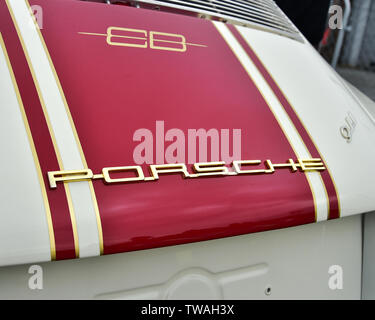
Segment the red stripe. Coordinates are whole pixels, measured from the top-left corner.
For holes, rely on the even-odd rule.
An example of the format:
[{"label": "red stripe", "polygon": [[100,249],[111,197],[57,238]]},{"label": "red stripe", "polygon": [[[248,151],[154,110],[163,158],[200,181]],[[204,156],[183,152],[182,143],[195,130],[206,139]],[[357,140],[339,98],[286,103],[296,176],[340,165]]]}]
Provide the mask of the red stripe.
[{"label": "red stripe", "polygon": [[[204,20],[146,10],[76,1],[38,1],[46,17],[54,16],[54,12],[59,12],[56,18],[44,21],[43,35],[66,96],[89,168],[98,174],[104,167],[130,165],[134,163],[133,150],[139,144],[132,139],[135,131],[141,128],[152,130],[154,143],[156,138],[155,120],[165,120],[165,133],[170,129],[179,128],[187,138],[189,129],[242,129],[242,159],[270,159],[279,164],[294,156],[293,150],[256,86],[212,23]],[[109,185],[98,179],[93,182],[102,221],[105,254],[187,243],[293,226],[315,222],[314,202],[305,174],[300,172],[294,174],[286,170],[280,170],[274,174],[205,179],[183,179],[178,175],[165,175],[157,182]],[[104,36],[85,36],[78,32],[106,33],[108,26],[112,26],[185,35],[187,42],[203,44],[207,47],[189,46],[186,52],[180,53],[148,48],[134,48],[108,45]],[[188,141],[185,140],[185,159],[188,154]],[[148,167],[142,166],[147,176]]]},{"label": "red stripe", "polygon": [[64,188],[59,188],[55,190],[51,190],[48,186],[49,184],[47,176],[48,171],[60,170],[44,114],[32,76],[18,35],[5,1],[1,1],[0,6],[0,31],[2,34],[20,93],[31,132],[43,176],[50,207],[55,239],[56,251],[56,260],[75,258],[75,251],[73,233],[67,200]]},{"label": "red stripe", "polygon": [[[310,153],[313,158],[319,158],[323,159],[322,155],[319,152],[307,131],[293,108],[286,97],[272,77],[262,62],[238,31],[233,25],[227,25],[229,29],[248,55],[265,79],[282,105],[292,121]],[[330,175],[328,170],[320,172],[326,188],[329,200],[329,219],[339,218],[340,214],[338,202],[338,196],[331,176]]]}]

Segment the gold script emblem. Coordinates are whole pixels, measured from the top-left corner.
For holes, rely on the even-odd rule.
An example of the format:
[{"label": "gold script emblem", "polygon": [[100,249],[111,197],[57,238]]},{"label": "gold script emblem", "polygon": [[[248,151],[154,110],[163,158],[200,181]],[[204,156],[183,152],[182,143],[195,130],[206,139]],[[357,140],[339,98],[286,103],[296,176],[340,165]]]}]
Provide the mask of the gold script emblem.
[{"label": "gold script emblem", "polygon": [[107,32],[105,34],[99,33],[77,32],[82,35],[97,36],[104,36],[108,45],[113,46],[128,47],[161,50],[180,52],[186,52],[188,46],[207,47],[206,45],[192,43],[188,43],[184,35],[178,34],[155,31],[150,31],[138,29],[116,27],[112,26],[107,28]]},{"label": "gold script emblem", "polygon": [[[276,169],[289,168],[292,173],[299,172],[318,171],[322,171],[326,169],[321,159],[317,158],[311,159],[297,159],[297,161],[290,159],[285,163],[274,164],[271,160],[266,160],[263,167],[260,166],[262,162],[261,160],[243,160],[233,161],[231,168],[227,166],[224,161],[218,162],[213,162],[197,163],[193,164],[193,173],[190,173],[186,165],[182,163],[155,165],[149,165],[149,176],[145,176],[144,172],[141,166],[105,167],[100,174],[93,174],[93,170],[89,169],[62,171],[54,171],[48,172],[49,183],[51,188],[57,188],[57,182],[64,182],[85,181],[89,180],[102,179],[108,184],[119,183],[142,182],[154,181],[158,180],[160,174],[167,174],[176,173],[181,175],[185,178],[196,178],[210,176],[232,176],[258,174],[270,174],[275,173]],[[121,172],[130,172],[134,175],[130,177],[113,178],[113,174]],[[249,167],[257,167],[254,169]]]}]

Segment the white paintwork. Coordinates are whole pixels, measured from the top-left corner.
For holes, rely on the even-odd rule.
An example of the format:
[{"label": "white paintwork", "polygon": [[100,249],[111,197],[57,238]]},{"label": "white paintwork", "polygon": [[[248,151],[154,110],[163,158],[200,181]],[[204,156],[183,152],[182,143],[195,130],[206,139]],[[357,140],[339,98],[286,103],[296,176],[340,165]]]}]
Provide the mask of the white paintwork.
[{"label": "white paintwork", "polygon": [[[43,270],[43,290],[29,290],[28,281],[31,276],[28,272],[30,265],[25,265],[0,268],[0,299],[124,299],[160,299],[332,299],[360,299],[361,285],[361,216],[357,216],[291,228],[170,247],[75,260],[60,261],[40,264]],[[331,265],[340,265],[343,270],[343,290],[331,290],[328,286],[329,275],[328,270]],[[265,295],[265,288],[270,285],[272,290],[270,296]]]},{"label": "white paintwork", "polygon": [[0,123],[0,181],[1,185],[0,200],[1,207],[0,214],[0,265],[8,265],[39,261],[50,261],[51,255],[48,228],[45,208],[37,171],[20,107],[16,94],[16,89],[13,84],[11,74],[7,66],[6,54],[0,45],[0,106],[1,110]]},{"label": "white paintwork", "polygon": [[[80,153],[66,109],[47,56],[35,25],[32,20],[27,4],[24,0],[9,0],[12,9],[37,79],[56,141],[57,147],[61,157],[63,167],[62,170],[77,170],[85,168]],[[95,211],[88,181],[74,184],[69,184],[69,188],[73,204],[77,227],[80,257],[95,256],[100,254],[98,229]]]},{"label": "white paintwork", "polygon": [[359,103],[363,110],[368,116],[374,124],[375,126],[375,102],[372,100],[357,88],[352,85],[348,82],[346,80],[342,79],[344,83],[352,95],[355,100]]},{"label": "white paintwork", "polygon": [[[373,168],[375,161],[375,126],[373,122],[358,102],[347,89],[339,75],[323,60],[311,45],[302,43],[249,28],[237,27],[257,54],[289,100],[315,142],[329,168],[337,187],[340,198],[341,216],[346,216],[368,212],[375,210],[375,172]],[[357,123],[351,143],[347,143],[340,133],[340,127],[345,125],[345,118],[349,112],[353,115]]]},{"label": "white paintwork", "polygon": [[[268,84],[252,61],[242,47],[229,30],[224,23],[218,22],[213,22],[216,27],[231,48],[236,54],[241,63],[263,95],[268,105],[275,116],[290,142],[298,157],[303,159],[312,158],[301,137],[284,109]],[[317,221],[327,220],[328,214],[328,200],[325,191],[325,187],[317,172],[308,172],[307,175],[316,200],[316,209]]]},{"label": "white paintwork", "polygon": [[[361,241],[360,216],[348,219],[270,232],[173,247],[94,258],[45,264],[46,288],[42,292],[30,291],[25,285],[29,277],[26,266],[0,268],[0,297],[121,298],[141,297],[146,298],[261,298],[266,285],[270,284],[276,289],[270,298],[359,298],[360,287]],[[339,192],[343,217],[375,210],[375,172],[371,169],[375,159],[375,127],[371,117],[373,104],[360,97],[355,99],[341,79],[320,57],[310,45],[258,30],[238,27],[271,73],[292,104],[316,143],[331,171]],[[0,159],[1,168],[0,265],[44,261],[50,260],[48,232],[43,204],[34,166],[30,156],[21,124],[8,119],[6,108],[2,107],[0,143],[7,157]],[[11,5],[40,87],[65,170],[84,168],[63,101],[36,28],[30,27],[30,16],[24,1],[10,0]],[[301,138],[267,83],[235,39],[221,23],[215,23],[261,91],[293,145],[299,158],[311,157]],[[99,255],[99,235],[88,182],[77,182],[69,186],[76,215],[80,253],[81,257]],[[308,173],[317,202],[318,221],[327,219],[327,201],[322,183],[317,173]],[[330,291],[326,283],[328,266],[334,264],[342,265],[348,278],[343,291]],[[351,143],[347,143],[339,133],[348,112],[355,116],[357,126]],[[6,102],[0,104],[9,107],[14,103],[14,91],[5,86],[0,92],[7,92],[0,96]],[[9,85],[8,73],[0,69],[1,86]],[[3,168],[17,168],[16,175]],[[13,135],[17,142],[11,145]]]}]

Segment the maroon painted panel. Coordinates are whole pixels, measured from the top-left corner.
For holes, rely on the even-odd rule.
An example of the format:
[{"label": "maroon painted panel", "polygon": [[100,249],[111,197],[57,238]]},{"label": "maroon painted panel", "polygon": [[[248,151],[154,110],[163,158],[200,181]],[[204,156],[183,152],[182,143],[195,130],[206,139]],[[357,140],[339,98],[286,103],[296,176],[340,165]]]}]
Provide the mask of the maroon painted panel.
[{"label": "maroon painted panel", "polygon": [[[164,137],[169,129],[179,129],[184,140],[185,163],[189,163],[188,129],[213,129],[220,134],[222,129],[241,130],[241,160],[270,159],[275,163],[284,163],[290,158],[296,159],[294,152],[261,94],[212,23],[208,21],[180,15],[126,7],[65,0],[35,0],[30,3],[43,6],[43,26],[42,33],[64,90],[89,168],[99,174],[102,168],[136,164],[132,153],[141,141],[134,141],[134,133],[143,128],[152,132],[152,163],[163,163],[168,159],[157,159],[156,154],[161,154],[176,141],[164,141],[164,149],[157,137],[156,122],[164,123]],[[315,216],[313,197],[304,173],[282,169],[268,175],[250,175],[189,179],[183,179],[179,174],[163,175],[158,181],[126,184],[105,184],[102,179],[93,181],[101,217],[105,254],[199,241],[287,227],[314,222]],[[114,30],[112,34],[129,36],[134,38],[107,38],[111,41],[132,44],[138,46],[108,45],[106,35],[109,27],[127,28],[132,30]],[[188,43],[184,52],[152,48],[151,32],[156,32],[154,45],[177,49],[185,47],[178,43],[183,35]],[[143,164],[144,173],[148,173],[148,165]],[[161,35],[160,32],[177,35]],[[208,156],[208,161],[216,160]]]}]

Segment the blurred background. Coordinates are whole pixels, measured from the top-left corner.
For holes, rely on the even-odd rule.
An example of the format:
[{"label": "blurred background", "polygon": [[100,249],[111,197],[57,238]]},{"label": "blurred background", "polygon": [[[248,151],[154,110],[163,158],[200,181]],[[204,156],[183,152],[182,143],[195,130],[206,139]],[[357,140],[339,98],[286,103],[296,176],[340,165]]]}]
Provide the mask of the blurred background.
[{"label": "blurred background", "polygon": [[375,101],[375,0],[274,0],[305,36],[315,47],[326,60],[348,81],[354,85]]}]

